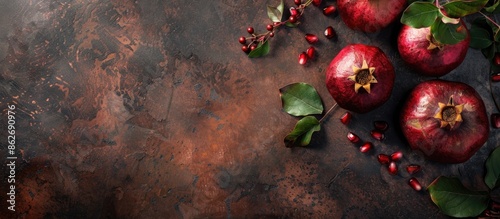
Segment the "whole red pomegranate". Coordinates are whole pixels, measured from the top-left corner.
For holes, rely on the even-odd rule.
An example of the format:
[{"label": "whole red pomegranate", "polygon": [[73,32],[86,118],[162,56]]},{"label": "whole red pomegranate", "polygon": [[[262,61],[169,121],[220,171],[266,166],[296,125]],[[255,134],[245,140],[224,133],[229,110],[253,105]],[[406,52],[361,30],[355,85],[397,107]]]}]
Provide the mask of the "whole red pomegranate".
[{"label": "whole red pomegranate", "polygon": [[419,150],[429,159],[435,161],[445,163],[459,163],[467,161],[487,140],[489,131],[488,119],[483,101],[477,92],[470,86],[464,83],[439,80],[431,80],[417,85],[411,93],[403,107],[400,119],[402,130],[412,149]]},{"label": "whole red pomegranate", "polygon": [[358,113],[365,113],[372,110],[386,102],[390,97],[394,82],[395,77],[394,68],[382,50],[376,47],[360,44],[351,44],[342,49],[338,54],[331,62],[326,72],[326,85],[330,93],[340,107]]},{"label": "whole red pomegranate", "polygon": [[439,77],[448,73],[459,66],[464,60],[467,53],[470,42],[469,32],[462,22],[462,27],[467,31],[467,35],[466,39],[456,44],[450,45],[444,45],[434,40],[430,32],[430,28],[415,28],[405,25],[403,25],[398,37],[398,49],[402,59],[411,67],[423,75]]},{"label": "whole red pomegranate", "polygon": [[407,0],[337,0],[337,4],[341,18],[348,27],[355,30],[360,30],[364,32],[376,32],[392,23],[400,14],[403,10],[406,4]]}]

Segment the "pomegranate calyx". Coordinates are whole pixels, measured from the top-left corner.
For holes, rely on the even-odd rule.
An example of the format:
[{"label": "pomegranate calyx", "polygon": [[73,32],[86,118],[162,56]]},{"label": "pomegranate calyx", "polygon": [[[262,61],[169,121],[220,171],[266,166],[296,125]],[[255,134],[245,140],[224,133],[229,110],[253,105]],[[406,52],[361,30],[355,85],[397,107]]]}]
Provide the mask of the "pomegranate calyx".
[{"label": "pomegranate calyx", "polygon": [[433,50],[437,48],[437,49],[442,50],[444,48],[444,44],[442,44],[435,39],[430,32],[426,37],[426,38],[429,42],[429,47],[428,45],[427,50]]},{"label": "pomegranate calyx", "polygon": [[440,120],[441,124],[440,128],[444,128],[449,125],[451,130],[455,126],[457,122],[463,122],[461,114],[463,110],[464,106],[463,104],[457,105],[453,102],[453,96],[451,96],[447,104],[442,103],[440,102],[438,103],[439,107],[438,113],[433,117]]},{"label": "pomegranate calyx", "polygon": [[354,65],[352,66],[353,74],[354,75],[349,76],[348,79],[355,82],[355,84],[354,88],[356,93],[358,93],[358,92],[361,87],[368,93],[370,93],[371,89],[371,84],[374,83],[378,83],[376,79],[373,75],[374,71],[375,71],[375,67],[369,67],[366,61],[367,60],[363,60],[363,64],[362,64],[361,68]]}]

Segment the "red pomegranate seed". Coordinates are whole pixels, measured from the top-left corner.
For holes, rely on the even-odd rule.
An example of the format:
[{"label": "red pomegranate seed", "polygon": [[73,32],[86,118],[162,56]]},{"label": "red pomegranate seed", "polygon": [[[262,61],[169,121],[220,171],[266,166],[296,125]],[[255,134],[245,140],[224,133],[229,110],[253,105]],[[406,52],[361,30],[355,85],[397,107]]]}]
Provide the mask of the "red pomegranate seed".
[{"label": "red pomegranate seed", "polygon": [[495,82],[500,82],[500,73],[498,73],[492,76],[492,81]]},{"label": "red pomegranate seed", "polygon": [[313,44],[319,41],[318,37],[316,35],[307,33],[305,36],[306,41],[311,44]]},{"label": "red pomegranate seed", "polygon": [[397,152],[392,153],[390,157],[392,161],[398,161],[402,159],[403,155],[404,154],[400,151],[395,151]]},{"label": "red pomegranate seed", "polygon": [[299,55],[299,59],[298,61],[300,65],[305,65],[307,63],[308,57],[307,59],[307,54],[304,52],[303,52]]},{"label": "red pomegranate seed", "polygon": [[380,131],[376,130],[372,130],[371,132],[371,136],[375,139],[380,141],[385,139],[385,135]]},{"label": "red pomegranate seed", "polygon": [[418,180],[414,177],[413,177],[409,179],[408,183],[414,190],[419,191],[423,188],[422,187]]},{"label": "red pomegranate seed", "polygon": [[348,132],[347,137],[349,140],[350,141],[353,143],[357,143],[360,139],[357,135],[351,132]]},{"label": "red pomegranate seed", "polygon": [[289,12],[290,10],[290,15],[293,16],[297,16],[298,14],[298,12],[296,8],[292,7],[290,7]]},{"label": "red pomegranate seed", "polygon": [[352,117],[352,114],[350,112],[346,112],[340,119],[341,122],[346,125],[349,123]]},{"label": "red pomegranate seed", "polygon": [[332,14],[335,13],[336,9],[335,6],[331,5],[328,6],[323,9],[323,14],[327,16]]},{"label": "red pomegranate seed", "polygon": [[301,0],[294,0],[294,2],[297,6],[301,5]]},{"label": "red pomegranate seed", "polygon": [[398,169],[396,163],[393,161],[389,163],[388,170],[390,174],[395,175],[398,173]]},{"label": "red pomegranate seed", "polygon": [[388,128],[388,123],[384,121],[374,121],[373,124],[375,129],[379,130],[380,131],[386,131]]},{"label": "red pomegranate seed", "polygon": [[420,171],[421,168],[420,165],[412,164],[408,165],[407,165],[406,169],[409,174],[414,174]]},{"label": "red pomegranate seed", "polygon": [[322,0],[313,0],[312,4],[315,6],[319,6],[321,4]]},{"label": "red pomegranate seed", "polygon": [[333,38],[335,36],[335,32],[332,26],[328,26],[325,30],[324,33],[325,37],[327,37],[329,39]]},{"label": "red pomegranate seed", "polygon": [[497,129],[500,128],[500,113],[494,113],[492,114],[491,115],[491,122],[493,127]]},{"label": "red pomegranate seed", "polygon": [[315,52],[315,48],[312,46],[310,47],[306,50],[306,53],[309,59],[310,57],[310,59],[314,58]]},{"label": "red pomegranate seed", "polygon": [[359,148],[362,153],[365,153],[369,151],[373,148],[373,144],[371,142],[367,142],[365,143]]},{"label": "red pomegranate seed", "polygon": [[500,66],[500,53],[496,53],[494,57],[494,63],[496,66]]},{"label": "red pomegranate seed", "polygon": [[390,161],[390,157],[388,155],[384,154],[379,154],[377,158],[378,158],[379,163],[383,164],[384,165],[389,163]]}]

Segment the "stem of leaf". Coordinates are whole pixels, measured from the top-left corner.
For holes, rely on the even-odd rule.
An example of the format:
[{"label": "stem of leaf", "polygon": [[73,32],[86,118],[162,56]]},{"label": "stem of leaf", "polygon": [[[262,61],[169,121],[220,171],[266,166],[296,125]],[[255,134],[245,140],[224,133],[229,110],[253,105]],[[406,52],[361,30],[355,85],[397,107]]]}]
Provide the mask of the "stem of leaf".
[{"label": "stem of leaf", "polygon": [[495,21],[485,14],[479,11],[479,13],[492,23],[495,24],[499,29],[500,27],[500,25],[495,22]]},{"label": "stem of leaf", "polygon": [[330,108],[323,116],[319,121],[319,123],[322,123],[327,116],[339,105],[336,103],[331,107]]}]

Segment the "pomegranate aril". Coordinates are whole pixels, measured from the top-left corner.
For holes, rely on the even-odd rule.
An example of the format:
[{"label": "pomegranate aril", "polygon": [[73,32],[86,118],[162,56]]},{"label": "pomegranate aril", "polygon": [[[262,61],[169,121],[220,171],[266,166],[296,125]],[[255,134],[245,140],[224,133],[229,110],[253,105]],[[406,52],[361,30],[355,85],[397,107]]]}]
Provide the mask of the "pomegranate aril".
[{"label": "pomegranate aril", "polygon": [[400,151],[397,151],[395,152],[390,155],[391,161],[398,161],[402,159],[403,155],[404,154]]},{"label": "pomegranate aril", "polygon": [[297,16],[298,14],[298,12],[296,8],[292,7],[288,10],[290,11],[290,15],[293,16]]},{"label": "pomegranate aril", "polygon": [[313,0],[312,3],[314,6],[319,6],[321,4],[322,0]]},{"label": "pomegranate aril", "polygon": [[491,115],[491,122],[493,127],[497,129],[500,128],[500,113],[494,113],[492,114]]},{"label": "pomegranate aril", "polygon": [[317,36],[313,34],[307,33],[305,36],[306,41],[311,44],[313,44],[319,41],[318,37]]},{"label": "pomegranate aril", "polygon": [[398,169],[396,164],[393,160],[391,163],[390,161],[388,168],[388,172],[393,175],[396,175],[398,173]]},{"label": "pomegranate aril", "polygon": [[239,42],[242,44],[246,44],[246,38],[242,36],[242,37],[239,38]]},{"label": "pomegranate aril", "polygon": [[336,9],[336,7],[332,5],[330,5],[326,7],[323,10],[323,14],[327,16],[332,14],[335,13]]},{"label": "pomegranate aril", "polygon": [[414,177],[413,177],[409,179],[408,183],[410,186],[411,187],[416,191],[421,191],[422,187],[418,180]]},{"label": "pomegranate aril", "polygon": [[328,26],[325,30],[324,32],[324,36],[328,38],[329,39],[333,38],[335,36],[335,32],[332,26]]},{"label": "pomegranate aril", "polygon": [[307,53],[308,58],[312,59],[314,57],[315,53],[315,48],[311,46],[312,47],[309,47],[306,51],[306,55]]},{"label": "pomegranate aril", "polygon": [[374,124],[374,128],[380,131],[386,131],[388,128],[388,123],[384,121],[374,121],[373,126]]},{"label": "pomegranate aril", "polygon": [[294,2],[297,6],[301,5],[301,0],[294,0]]},{"label": "pomegranate aril", "polygon": [[496,53],[494,57],[494,63],[496,66],[500,66],[500,53]]},{"label": "pomegranate aril", "polygon": [[375,139],[380,141],[385,139],[385,137],[384,133],[383,133],[380,131],[376,130],[372,130],[371,132],[371,136]]},{"label": "pomegranate aril", "polygon": [[254,28],[253,27],[249,27],[248,26],[247,31],[249,34],[253,34],[254,32]]},{"label": "pomegranate aril", "polygon": [[421,168],[420,165],[412,164],[408,165],[407,165],[406,169],[409,174],[414,174],[420,171]]},{"label": "pomegranate aril", "polygon": [[303,52],[299,55],[299,59],[298,61],[300,65],[305,65],[307,63],[308,57],[307,59],[307,54],[304,52]]},{"label": "pomegranate aril", "polygon": [[340,119],[341,123],[345,124],[346,126],[349,123],[352,117],[352,114],[350,112],[346,112]]},{"label": "pomegranate aril", "polygon": [[362,153],[365,153],[369,151],[373,148],[373,144],[371,142],[367,142],[365,143],[359,148]]},{"label": "pomegranate aril", "polygon": [[494,75],[493,74],[491,80],[494,82],[500,82],[500,73],[498,73]]},{"label": "pomegranate aril", "polygon": [[357,135],[351,132],[348,132],[347,136],[348,140],[352,142],[353,143],[357,143],[360,139]]},{"label": "pomegranate aril", "polygon": [[384,165],[389,163],[390,161],[390,157],[388,155],[384,154],[379,154],[377,158],[379,162],[380,163]]}]

